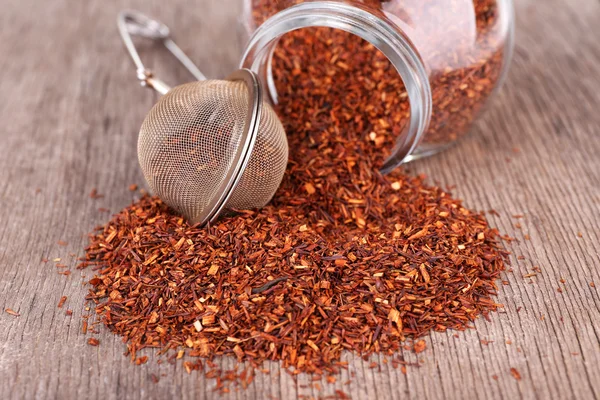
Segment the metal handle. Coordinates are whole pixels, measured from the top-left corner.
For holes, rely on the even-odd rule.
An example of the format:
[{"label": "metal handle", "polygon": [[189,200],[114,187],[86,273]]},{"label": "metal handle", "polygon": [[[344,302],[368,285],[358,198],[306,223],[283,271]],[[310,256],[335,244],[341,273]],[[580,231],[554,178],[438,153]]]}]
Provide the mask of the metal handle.
[{"label": "metal handle", "polygon": [[161,80],[154,77],[152,71],[146,68],[143,64],[135,46],[132,40],[132,35],[134,35],[162,41],[164,45],[185,67],[197,80],[205,80],[206,78],[189,58],[175,43],[170,37],[170,32],[168,27],[162,23],[134,10],[126,10],[120,12],[118,16],[118,27],[123,41],[137,69],[137,76],[143,86],[149,87],[164,95],[170,90],[170,87]]}]

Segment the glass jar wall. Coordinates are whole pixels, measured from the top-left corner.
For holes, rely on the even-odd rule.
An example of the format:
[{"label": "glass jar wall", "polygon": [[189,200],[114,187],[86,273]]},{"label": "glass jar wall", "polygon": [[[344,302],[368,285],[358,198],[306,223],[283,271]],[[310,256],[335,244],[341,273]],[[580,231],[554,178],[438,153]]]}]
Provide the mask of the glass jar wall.
[{"label": "glass jar wall", "polygon": [[[248,45],[242,64],[258,72],[267,84],[271,100],[276,103],[289,134],[314,129],[312,122],[319,114],[319,130],[324,128],[324,119],[331,119],[331,126],[339,126],[339,119],[346,121],[343,129],[356,129],[375,145],[382,145],[382,171],[388,172],[404,161],[432,154],[445,148],[467,133],[472,123],[505,75],[512,48],[513,34],[512,0],[369,0],[357,1],[246,0],[243,20],[248,36]],[[298,92],[305,93],[305,104],[298,104]]]}]

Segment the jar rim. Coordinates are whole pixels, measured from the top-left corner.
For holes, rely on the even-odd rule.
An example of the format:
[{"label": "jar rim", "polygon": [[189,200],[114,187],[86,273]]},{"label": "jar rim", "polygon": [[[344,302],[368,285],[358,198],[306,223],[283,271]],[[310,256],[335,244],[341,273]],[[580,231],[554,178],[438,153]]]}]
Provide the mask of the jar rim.
[{"label": "jar rim", "polygon": [[[408,96],[410,111],[410,117],[408,125],[396,139],[396,143],[381,169],[382,174],[389,173],[406,160],[416,148],[428,127],[432,111],[432,95],[426,68],[417,50],[401,29],[387,20],[375,15],[364,9],[351,5],[333,1],[311,1],[294,5],[273,15],[257,28],[249,39],[240,64],[240,68],[248,68],[259,74],[265,83],[272,101],[277,104],[277,93],[272,76],[271,63],[274,49],[280,37],[295,30],[313,27],[326,27],[339,29],[358,36],[375,46],[392,64],[402,79]],[[266,68],[266,75],[260,74],[262,68]]]}]

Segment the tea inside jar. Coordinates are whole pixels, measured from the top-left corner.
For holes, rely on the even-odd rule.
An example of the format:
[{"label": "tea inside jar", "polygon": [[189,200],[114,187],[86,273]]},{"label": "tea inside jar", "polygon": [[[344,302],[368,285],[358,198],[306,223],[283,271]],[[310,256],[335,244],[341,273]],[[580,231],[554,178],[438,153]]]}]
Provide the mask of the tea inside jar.
[{"label": "tea inside jar", "polygon": [[[432,117],[415,156],[431,154],[453,143],[466,134],[500,80],[505,64],[506,17],[500,18],[500,0],[454,0],[450,2],[437,0],[412,0],[384,2],[373,0],[359,3],[371,11],[373,15],[388,18],[404,28],[427,68],[432,96]],[[410,116],[409,100],[404,86],[397,72],[386,57],[376,48],[355,35],[341,30],[321,27],[301,29],[288,33],[280,41],[273,56],[273,77],[278,93],[278,99],[284,109],[295,107],[298,100],[293,92],[302,91],[307,96],[313,95],[311,91],[327,100],[327,105],[338,101],[343,114],[350,112],[367,119],[364,123],[355,125],[357,129],[363,129],[367,135],[373,127],[390,138],[385,156],[389,154],[397,138],[404,130]],[[258,26],[269,16],[299,1],[277,2],[270,0],[254,0],[254,22]],[[310,129],[310,124],[291,125],[295,122],[290,120],[290,130]],[[296,71],[292,75],[286,69]],[[307,121],[312,121],[309,113]]]}]

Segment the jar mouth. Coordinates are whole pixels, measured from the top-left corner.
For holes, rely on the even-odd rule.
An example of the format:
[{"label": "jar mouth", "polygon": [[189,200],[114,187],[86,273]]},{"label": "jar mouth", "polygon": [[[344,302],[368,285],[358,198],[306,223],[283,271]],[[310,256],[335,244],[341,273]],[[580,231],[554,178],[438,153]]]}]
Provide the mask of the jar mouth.
[{"label": "jar mouth", "polygon": [[280,37],[295,30],[314,27],[325,27],[339,29],[358,36],[375,46],[391,62],[403,81],[409,99],[410,115],[408,125],[398,137],[395,145],[381,169],[382,173],[387,174],[404,162],[416,148],[427,129],[432,114],[432,96],[426,68],[418,53],[410,41],[397,26],[361,8],[333,1],[316,1],[302,3],[292,6],[270,17],[254,32],[248,43],[240,64],[240,68],[248,68],[259,74],[268,89],[271,100],[276,104],[278,100],[272,72],[272,59],[274,50]]}]

